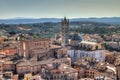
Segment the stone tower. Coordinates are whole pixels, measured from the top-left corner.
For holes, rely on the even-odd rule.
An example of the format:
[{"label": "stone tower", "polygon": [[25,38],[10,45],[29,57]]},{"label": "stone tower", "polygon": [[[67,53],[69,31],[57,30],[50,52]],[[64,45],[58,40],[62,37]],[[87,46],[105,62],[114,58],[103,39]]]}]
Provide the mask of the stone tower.
[{"label": "stone tower", "polygon": [[62,44],[61,42],[62,47],[66,47],[68,44],[68,38],[69,26],[69,20],[65,19],[67,18],[65,16],[61,23],[62,27],[62,31],[61,29],[62,35]]}]

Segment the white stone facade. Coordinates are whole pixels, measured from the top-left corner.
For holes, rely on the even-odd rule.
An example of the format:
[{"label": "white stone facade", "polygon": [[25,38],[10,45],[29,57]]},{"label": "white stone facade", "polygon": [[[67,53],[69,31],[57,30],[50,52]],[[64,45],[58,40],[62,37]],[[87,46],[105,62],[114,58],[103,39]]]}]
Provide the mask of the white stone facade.
[{"label": "white stone facade", "polygon": [[67,52],[71,59],[71,61],[73,61],[79,59],[83,57],[92,57],[98,59],[100,61],[104,61],[105,59],[105,51],[103,50],[97,50],[93,51],[79,50],[68,50],[68,52]]}]

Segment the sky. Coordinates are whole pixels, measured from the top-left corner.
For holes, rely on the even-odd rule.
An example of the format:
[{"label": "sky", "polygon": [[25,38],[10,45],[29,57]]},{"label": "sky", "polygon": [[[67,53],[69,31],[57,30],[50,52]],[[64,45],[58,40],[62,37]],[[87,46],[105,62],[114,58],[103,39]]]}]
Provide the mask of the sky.
[{"label": "sky", "polygon": [[80,18],[97,17],[120,17],[120,0],[0,0],[0,18],[4,19],[9,18],[18,18],[22,17],[27,18],[61,18],[65,16],[69,17],[70,18]]}]

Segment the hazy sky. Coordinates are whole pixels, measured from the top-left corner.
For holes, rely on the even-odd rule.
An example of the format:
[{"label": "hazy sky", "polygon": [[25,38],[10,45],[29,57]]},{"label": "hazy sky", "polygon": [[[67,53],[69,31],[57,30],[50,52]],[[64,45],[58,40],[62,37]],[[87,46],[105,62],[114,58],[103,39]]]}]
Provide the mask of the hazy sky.
[{"label": "hazy sky", "polygon": [[0,18],[13,18],[17,17],[34,18],[60,18],[66,16],[70,18],[85,17],[120,17],[120,0],[0,0]]}]

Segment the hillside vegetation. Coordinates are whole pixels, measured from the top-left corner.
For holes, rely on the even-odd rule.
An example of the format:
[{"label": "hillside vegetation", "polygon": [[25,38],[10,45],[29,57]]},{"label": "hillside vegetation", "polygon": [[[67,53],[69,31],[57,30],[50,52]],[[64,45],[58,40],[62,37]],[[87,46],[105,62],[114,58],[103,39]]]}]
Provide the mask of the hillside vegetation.
[{"label": "hillside vegetation", "polygon": [[[0,30],[1,30],[8,33],[9,34],[25,33],[27,33],[33,36],[43,37],[48,38],[53,37],[54,34],[60,32],[61,30],[61,23],[46,22],[44,23],[25,24],[0,24]],[[70,22],[69,30],[71,30],[68,32],[73,32],[77,30],[78,31],[81,33],[86,33],[93,34],[97,33],[101,35],[105,34],[109,34],[108,35],[114,32],[119,33],[120,33],[120,26],[115,26],[107,24],[102,23],[90,22]]]}]

